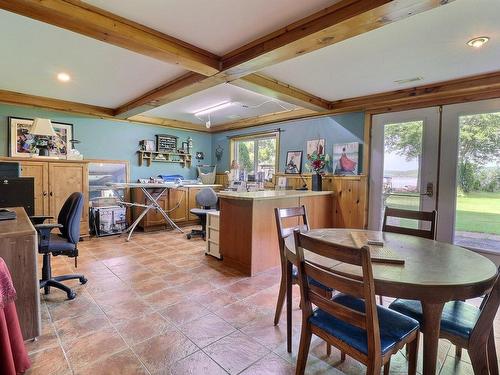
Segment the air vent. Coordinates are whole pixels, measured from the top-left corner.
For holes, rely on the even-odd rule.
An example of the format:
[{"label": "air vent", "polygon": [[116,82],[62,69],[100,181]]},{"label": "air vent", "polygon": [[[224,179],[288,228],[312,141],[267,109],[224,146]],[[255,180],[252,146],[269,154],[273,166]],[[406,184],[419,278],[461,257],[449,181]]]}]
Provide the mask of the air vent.
[{"label": "air vent", "polygon": [[414,78],[402,79],[393,81],[398,84],[404,84],[408,83],[415,82],[423,80],[423,77],[412,77]]}]

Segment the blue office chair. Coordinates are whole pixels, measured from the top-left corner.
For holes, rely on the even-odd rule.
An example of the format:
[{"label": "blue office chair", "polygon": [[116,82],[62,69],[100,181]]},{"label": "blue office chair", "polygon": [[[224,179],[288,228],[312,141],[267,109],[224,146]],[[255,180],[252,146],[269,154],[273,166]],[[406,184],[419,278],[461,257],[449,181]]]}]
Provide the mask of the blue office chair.
[{"label": "blue office chair", "polygon": [[187,239],[191,239],[192,237],[199,236],[205,240],[206,234],[206,228],[207,212],[216,211],[216,207],[218,200],[217,194],[215,192],[212,188],[207,187],[202,189],[197,193],[195,199],[197,204],[201,208],[193,208],[189,211],[194,214],[200,218],[201,222],[202,230],[197,230],[193,229],[191,232],[186,235]]},{"label": "blue office chair", "polygon": [[[77,267],[77,261],[78,253],[77,244],[80,238],[80,223],[84,202],[84,195],[78,191],[70,195],[65,202],[59,213],[57,223],[47,224],[43,224],[46,219],[53,218],[49,216],[34,216],[30,217],[38,233],[39,239],[38,252],[43,254],[42,279],[40,281],[40,288],[44,288],[45,295],[50,293],[50,286],[66,291],[68,299],[72,300],[76,297],[76,293],[60,282],[65,280],[78,279],[82,285],[88,281],[82,274],[74,274],[58,276],[53,277],[51,269],[51,255],[57,256],[62,255],[75,258],[75,267]],[[61,234],[57,235],[50,232],[55,228],[59,228]]]}]

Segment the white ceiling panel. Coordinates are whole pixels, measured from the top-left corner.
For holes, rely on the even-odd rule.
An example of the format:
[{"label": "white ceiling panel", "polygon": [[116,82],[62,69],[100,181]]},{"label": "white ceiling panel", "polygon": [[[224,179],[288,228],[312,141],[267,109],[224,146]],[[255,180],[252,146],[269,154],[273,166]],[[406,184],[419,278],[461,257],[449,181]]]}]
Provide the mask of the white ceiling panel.
[{"label": "white ceiling panel", "polygon": [[224,54],[247,43],[338,2],[340,0],[309,0],[305,1],[291,0],[185,0],[86,0],[85,2],[120,16],[134,21],[219,55]]},{"label": "white ceiling panel", "polygon": [[200,124],[200,126],[204,126],[209,117],[208,115],[196,117],[194,113],[204,109],[209,108],[224,102],[232,102],[230,106],[210,114],[210,119],[213,126],[220,124],[238,120],[297,108],[296,106],[228,84],[222,84],[203,91],[156,108],[141,114],[145,116],[165,118],[191,122]]},{"label": "white ceiling panel", "polygon": [[[0,11],[0,50],[2,54],[0,61],[0,89],[108,107],[116,107],[148,91],[185,73],[183,69],[148,57],[62,29],[5,11]],[[73,78],[67,83],[60,83],[55,76],[60,72],[67,72]]]},{"label": "white ceiling panel", "polygon": [[[500,70],[500,0],[457,0],[449,4],[389,25],[362,35],[273,66],[263,70],[265,74],[328,100],[337,100],[400,89]],[[466,45],[467,40],[480,36],[489,36],[491,41],[479,49],[475,49]],[[421,81],[404,84],[398,84],[393,81],[415,77],[423,77]]]}]

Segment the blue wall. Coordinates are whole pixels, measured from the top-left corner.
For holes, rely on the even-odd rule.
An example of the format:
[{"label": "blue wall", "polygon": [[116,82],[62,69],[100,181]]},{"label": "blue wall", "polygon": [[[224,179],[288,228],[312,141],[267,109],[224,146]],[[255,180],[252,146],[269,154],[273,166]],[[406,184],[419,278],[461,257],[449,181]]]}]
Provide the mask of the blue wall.
[{"label": "blue wall", "polygon": [[[306,141],[314,139],[325,138],[325,150],[331,157],[333,152],[333,144],[352,142],[358,142],[362,145],[364,142],[364,113],[350,113],[341,115],[314,118],[267,125],[251,128],[225,132],[214,134],[212,138],[212,160],[216,161],[215,155],[215,151],[218,145],[223,146],[223,155],[221,161],[217,163],[217,171],[220,173],[229,169],[229,163],[230,153],[229,146],[230,142],[228,137],[236,135],[252,133],[280,128],[282,131],[280,135],[280,147],[279,170],[284,171],[287,151],[303,150],[303,172],[304,168],[306,151]],[[360,165],[362,160],[362,153],[363,147],[361,146],[361,150],[359,157]],[[332,172],[330,164],[329,172]]]},{"label": "blue wall", "polygon": [[[334,143],[358,142],[362,145],[364,138],[364,113],[355,113],[293,121],[213,134],[185,131],[158,126],[110,120],[106,120],[46,110],[8,105],[0,105],[0,156],[8,156],[8,116],[32,118],[37,117],[50,118],[51,120],[73,124],[74,138],[82,142],[76,146],[86,159],[107,159],[126,160],[130,161],[131,180],[134,181],[138,178],[146,178],[160,174],[180,174],[188,178],[196,178],[197,174],[195,165],[199,163],[193,159],[192,168],[183,168],[177,164],[152,163],[151,167],[143,166],[139,168],[137,153],[139,139],[155,139],[155,134],[171,134],[179,137],[180,142],[185,140],[188,136],[193,139],[194,151],[203,151],[206,158],[200,163],[210,164],[216,161],[215,150],[218,145],[223,146],[223,157],[217,164],[217,170],[220,174],[229,168],[229,136],[269,130],[279,128],[283,130],[280,136],[280,149],[279,170],[283,172],[287,151],[294,150],[303,150],[305,156],[307,140],[322,138],[326,139],[326,152],[331,156]],[[362,161],[362,150],[358,160]]]},{"label": "blue wall", "polygon": [[160,174],[180,174],[188,178],[197,178],[196,166],[197,162],[193,157],[192,168],[182,168],[180,164],[152,163],[151,167],[144,166],[139,167],[137,154],[138,142],[143,139],[155,139],[155,134],[171,134],[179,137],[179,142],[185,141],[188,136],[193,139],[194,151],[203,151],[206,159],[201,162],[207,164],[212,164],[211,135],[202,133],[185,131],[157,126],[152,126],[143,124],[93,118],[39,109],[5,105],[0,105],[0,156],[8,156],[8,116],[31,118],[38,117],[49,118],[54,121],[73,124],[73,137],[82,142],[75,147],[88,159],[105,159],[130,160],[131,181],[134,181],[138,178],[146,178]]}]

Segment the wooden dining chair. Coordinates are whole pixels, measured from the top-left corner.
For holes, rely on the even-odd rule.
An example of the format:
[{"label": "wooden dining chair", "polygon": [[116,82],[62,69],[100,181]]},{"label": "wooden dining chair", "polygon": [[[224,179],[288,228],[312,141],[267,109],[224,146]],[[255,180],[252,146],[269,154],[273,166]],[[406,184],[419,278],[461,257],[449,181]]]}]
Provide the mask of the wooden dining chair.
[{"label": "wooden dining chair", "polygon": [[[383,232],[387,232],[410,235],[430,239],[435,240],[435,236],[436,218],[437,214],[436,210],[429,212],[408,210],[386,207],[385,209],[382,230]],[[424,229],[418,228],[418,229],[388,224],[389,218],[394,218],[416,220],[420,223],[425,222],[429,222],[429,229]],[[379,295],[379,304],[383,306],[383,296]]]},{"label": "wooden dining chair", "polygon": [[[297,284],[297,268],[288,262],[285,256],[285,240],[288,236],[293,235],[293,230],[298,229],[304,232],[309,231],[309,227],[306,209],[304,205],[298,207],[284,208],[275,208],[275,215],[278,234],[278,238],[281,266],[281,279],[274,320],[274,325],[278,325],[287,293],[287,287],[291,288],[293,284]],[[291,353],[292,325],[292,303],[291,299],[287,301],[287,350]],[[311,285],[317,292],[322,294],[327,298],[331,298],[332,294],[332,289],[325,286],[314,280],[310,280]],[[291,275],[291,282],[287,284],[287,267],[291,268],[289,271]],[[327,344],[327,355],[331,355],[331,347]],[[285,221],[293,225],[286,227]]]},{"label": "wooden dining chair", "polygon": [[[387,232],[403,234],[415,236],[435,240],[436,215],[438,213],[434,210],[430,212],[407,210],[386,207],[383,222],[382,231]],[[424,229],[418,228],[418,229],[388,224],[388,218],[395,218],[415,220],[422,222],[428,222],[430,226],[429,229]]]},{"label": "wooden dining chair", "polygon": [[[500,304],[500,278],[497,274],[497,278],[492,288],[491,292],[485,296],[480,307],[478,308],[463,301],[456,301],[448,302],[443,309],[440,327],[440,337],[448,340],[458,348],[467,348],[475,375],[481,375],[486,374],[499,375],[498,361],[496,353],[493,323]],[[419,321],[422,326],[424,325],[421,302],[412,300],[397,299],[388,307]],[[500,275],[500,266],[498,271]]]},{"label": "wooden dining chair", "polygon": [[[301,293],[302,327],[299,350],[297,361],[296,374],[304,374],[312,335],[316,335],[367,366],[367,374],[380,374],[380,369],[384,365],[384,374],[388,373],[391,356],[406,344],[410,347],[408,370],[409,375],[416,374],[419,332],[419,324],[416,320],[376,304],[375,298],[373,274],[369,249],[366,245],[360,249],[330,243],[319,238],[312,238],[295,230],[294,234],[295,244],[295,253],[287,249],[286,257],[297,266]],[[362,273],[361,277],[328,270],[315,264],[313,257],[318,256],[361,267]],[[310,289],[310,277],[342,293],[337,294],[330,300]],[[307,259],[304,254],[305,248],[308,252]],[[312,304],[318,306],[313,311]]]}]

